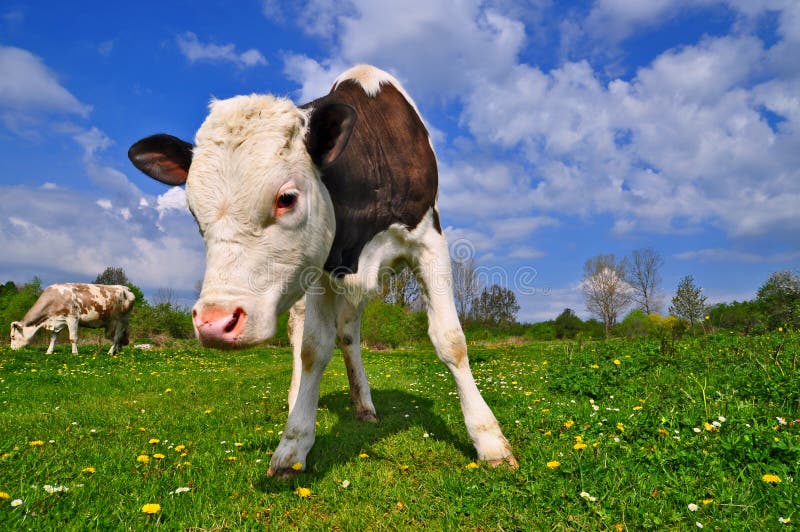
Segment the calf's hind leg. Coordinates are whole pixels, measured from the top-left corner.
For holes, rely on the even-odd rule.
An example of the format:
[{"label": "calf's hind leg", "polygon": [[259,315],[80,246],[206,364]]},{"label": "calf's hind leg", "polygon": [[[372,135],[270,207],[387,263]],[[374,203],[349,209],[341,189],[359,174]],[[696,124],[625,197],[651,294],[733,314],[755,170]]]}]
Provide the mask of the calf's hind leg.
[{"label": "calf's hind leg", "polygon": [[451,266],[449,253],[445,237],[431,228],[426,234],[418,256],[418,276],[427,298],[429,326],[428,332],[438,357],[448,368],[455,381],[467,430],[480,459],[494,466],[506,463],[515,468],[518,464],[507,440],[504,436],[494,415],[480,394],[470,369],[465,338],[458,318],[453,295]]},{"label": "calf's hind leg", "polygon": [[338,295],[336,302],[336,320],[337,336],[346,367],[350,390],[350,396],[354,406],[357,419],[369,422],[377,422],[376,411],[371,397],[371,393],[360,351],[360,338],[361,316],[364,306],[356,306],[349,302],[344,295]]}]

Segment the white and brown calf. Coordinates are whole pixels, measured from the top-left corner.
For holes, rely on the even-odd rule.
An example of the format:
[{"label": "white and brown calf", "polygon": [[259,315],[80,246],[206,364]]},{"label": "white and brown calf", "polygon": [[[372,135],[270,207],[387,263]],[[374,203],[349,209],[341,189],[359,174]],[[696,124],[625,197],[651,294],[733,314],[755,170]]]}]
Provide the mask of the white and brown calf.
[{"label": "white and brown calf", "polygon": [[358,65],[339,76],[328,95],[297,108],[290,100],[260,94],[212,101],[209,114],[195,136],[195,146],[164,133],[143,139],[132,146],[128,155],[136,167],[157,180],[173,185],[186,184],[187,201],[206,243],[206,272],[200,297],[192,312],[197,336],[204,345],[232,349],[264,342],[274,334],[278,314],[291,309],[291,337],[294,353],[288,420],[280,443],[271,460],[269,475],[292,475],[292,464],[303,463],[314,441],[320,379],[338,339],[345,358],[352,397],[358,418],[374,422],[376,415],[360,353],[360,318],[366,299],[378,294],[383,276],[405,262],[416,272],[427,299],[429,334],[438,356],[454,376],[468,432],[482,461],[518,465],[496,419],[479,392],[469,366],[465,340],[454,305],[449,252],[436,209],[438,177],[436,160],[427,132],[412,100],[392,76],[374,67]]},{"label": "white and brown calf", "polygon": [[67,327],[73,355],[77,353],[78,326],[93,328],[106,328],[107,334],[112,341],[108,354],[112,355],[124,345],[128,345],[128,318],[136,297],[128,287],[117,285],[101,285],[78,283],[62,283],[48,286],[21,320],[11,324],[11,349],[18,349],[26,346],[41,327],[52,332],[47,354],[53,353],[55,342],[59,332]]}]

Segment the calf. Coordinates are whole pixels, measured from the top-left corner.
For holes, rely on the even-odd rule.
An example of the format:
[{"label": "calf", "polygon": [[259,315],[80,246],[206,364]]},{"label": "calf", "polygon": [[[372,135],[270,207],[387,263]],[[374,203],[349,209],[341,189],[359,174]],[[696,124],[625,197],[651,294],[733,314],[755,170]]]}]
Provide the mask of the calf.
[{"label": "calf", "polygon": [[454,306],[449,252],[436,207],[438,180],[436,160],[427,131],[413,102],[390,74],[363,64],[341,74],[328,95],[300,107],[285,99],[260,94],[211,101],[209,114],[195,136],[196,146],[163,133],[143,139],[132,146],[128,155],[135,166],[153,178],[171,185],[186,184],[187,201],[206,243],[206,271],[199,300],[192,309],[196,335],[205,346],[236,348],[262,343],[275,334],[277,315],[290,309],[293,372],[289,394],[289,415],[282,439],[271,460],[269,475],[290,476],[298,462],[305,468],[306,456],[314,441],[320,379],[338,339],[344,355],[356,416],[365,421],[377,420],[360,354],[360,318],[366,299],[379,293],[383,277],[405,263],[415,271],[426,296],[430,339],[455,380],[467,429],[481,459],[495,465],[506,463],[516,468],[516,461],[496,419],[479,392],[469,366],[465,339]]},{"label": "calf", "polygon": [[107,337],[113,339],[108,354],[112,355],[124,345],[128,345],[128,317],[135,299],[133,292],[127,287],[118,285],[101,285],[77,283],[64,283],[48,286],[20,322],[11,323],[11,349],[18,349],[27,345],[42,326],[52,332],[47,354],[52,354],[58,333],[67,326],[73,354],[77,354],[77,338],[79,326],[94,328],[106,327]]}]

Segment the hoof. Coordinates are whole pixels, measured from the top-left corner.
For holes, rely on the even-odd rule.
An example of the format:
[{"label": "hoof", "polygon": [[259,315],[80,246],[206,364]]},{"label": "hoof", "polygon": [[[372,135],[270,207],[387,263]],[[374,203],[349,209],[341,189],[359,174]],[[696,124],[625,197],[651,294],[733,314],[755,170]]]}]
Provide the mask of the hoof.
[{"label": "hoof", "polygon": [[360,421],[370,423],[378,423],[378,418],[374,412],[367,411],[365,412],[361,412],[356,414],[356,418]]},{"label": "hoof", "polygon": [[491,460],[487,462],[491,467],[497,467],[503,465],[507,465],[514,469],[519,469],[519,464],[513,455],[509,455],[506,457],[501,459]]},{"label": "hoof", "polygon": [[300,470],[295,470],[291,468],[276,468],[270,467],[267,472],[267,477],[273,477],[278,478],[284,480],[291,480],[298,477],[302,471]]}]

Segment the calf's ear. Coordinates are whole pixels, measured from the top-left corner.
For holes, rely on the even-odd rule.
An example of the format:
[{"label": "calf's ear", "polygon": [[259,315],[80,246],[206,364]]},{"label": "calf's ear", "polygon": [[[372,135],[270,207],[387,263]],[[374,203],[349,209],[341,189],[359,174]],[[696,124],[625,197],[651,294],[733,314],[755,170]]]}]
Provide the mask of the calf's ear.
[{"label": "calf's ear", "polygon": [[319,168],[324,169],[333,164],[345,149],[355,125],[357,115],[355,109],[349,105],[338,103],[331,103],[314,110],[310,119],[309,130],[306,140],[306,148],[313,161]]},{"label": "calf's ear", "polygon": [[22,324],[19,322],[13,322],[11,325],[12,330],[15,330],[22,331]]},{"label": "calf's ear", "polygon": [[192,158],[192,151],[193,145],[173,136],[165,134],[156,134],[140,140],[131,146],[128,152],[128,156],[134,166],[147,175],[163,183],[174,186],[183,185],[186,181]]}]

